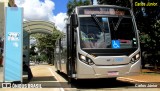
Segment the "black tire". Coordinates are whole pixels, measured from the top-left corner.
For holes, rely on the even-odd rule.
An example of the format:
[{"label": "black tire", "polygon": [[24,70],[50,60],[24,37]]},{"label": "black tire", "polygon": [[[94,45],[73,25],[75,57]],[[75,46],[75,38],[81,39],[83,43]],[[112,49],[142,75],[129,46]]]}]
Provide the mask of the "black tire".
[{"label": "black tire", "polygon": [[72,75],[72,69],[70,61],[68,61],[67,64],[67,76],[73,78],[71,77]]},{"label": "black tire", "polygon": [[69,77],[68,78],[68,82],[69,84],[74,83],[76,83],[77,80],[73,78]]},{"label": "black tire", "polygon": [[117,77],[113,77],[115,78],[108,78],[109,81],[116,81],[117,79]]},{"label": "black tire", "polygon": [[72,83],[76,81],[75,80],[72,76],[73,72],[73,70],[71,66],[70,62],[68,62],[67,67],[67,73],[68,79],[68,83]]}]

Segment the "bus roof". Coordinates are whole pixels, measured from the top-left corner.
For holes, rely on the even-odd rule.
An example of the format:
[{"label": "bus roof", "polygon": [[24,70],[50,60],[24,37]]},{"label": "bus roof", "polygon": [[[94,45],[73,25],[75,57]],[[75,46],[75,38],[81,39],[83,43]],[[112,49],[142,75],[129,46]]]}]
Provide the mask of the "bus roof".
[{"label": "bus roof", "polygon": [[106,7],[115,8],[128,9],[129,11],[130,8],[120,6],[114,5],[89,5],[85,6],[77,6],[77,8],[81,8],[94,7]]}]

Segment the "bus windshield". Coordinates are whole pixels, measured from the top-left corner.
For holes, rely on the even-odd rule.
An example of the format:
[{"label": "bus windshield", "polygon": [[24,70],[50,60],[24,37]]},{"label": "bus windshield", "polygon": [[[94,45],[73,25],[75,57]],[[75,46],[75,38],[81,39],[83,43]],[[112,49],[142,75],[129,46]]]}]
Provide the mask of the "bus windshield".
[{"label": "bus windshield", "polygon": [[81,48],[97,48],[95,49],[104,48],[102,49],[111,48],[115,49],[126,48],[133,48],[137,47],[137,40],[136,36],[135,29],[132,22],[132,18],[116,17],[96,17],[97,20],[99,24],[103,27],[103,32],[102,29],[97,23],[93,17],[81,17],[79,18],[80,22],[80,34]]}]

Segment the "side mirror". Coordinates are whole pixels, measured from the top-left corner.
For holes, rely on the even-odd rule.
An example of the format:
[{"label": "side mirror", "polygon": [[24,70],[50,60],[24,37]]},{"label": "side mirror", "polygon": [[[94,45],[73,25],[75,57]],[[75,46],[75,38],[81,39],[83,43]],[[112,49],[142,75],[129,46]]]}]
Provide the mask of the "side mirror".
[{"label": "side mirror", "polygon": [[72,14],[71,17],[71,23],[74,28],[78,27],[78,21],[77,14]]}]

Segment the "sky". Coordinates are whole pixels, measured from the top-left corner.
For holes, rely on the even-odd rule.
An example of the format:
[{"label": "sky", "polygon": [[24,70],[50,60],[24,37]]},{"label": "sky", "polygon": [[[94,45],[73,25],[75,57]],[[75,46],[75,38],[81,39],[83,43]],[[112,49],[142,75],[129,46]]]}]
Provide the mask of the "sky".
[{"label": "sky", "polygon": [[19,7],[23,7],[24,9],[24,20],[44,20],[54,22],[56,27],[58,27],[56,28],[62,31],[63,30],[65,26],[64,19],[67,18],[66,11],[67,13],[67,4],[68,0],[15,0],[16,5]]}]

